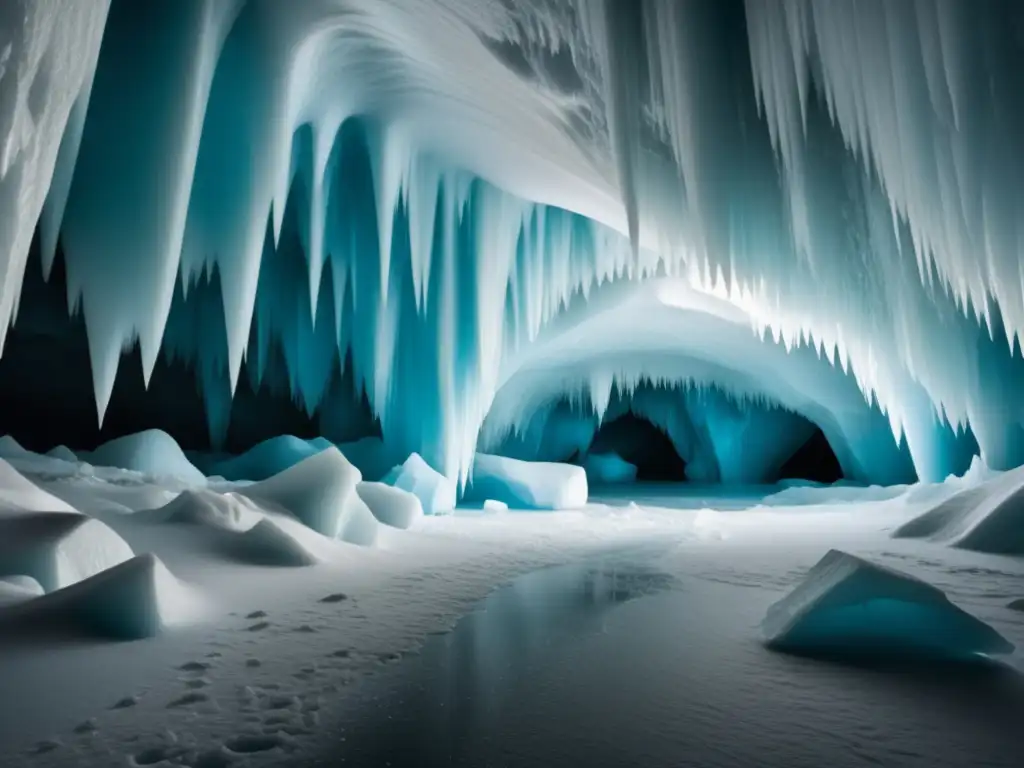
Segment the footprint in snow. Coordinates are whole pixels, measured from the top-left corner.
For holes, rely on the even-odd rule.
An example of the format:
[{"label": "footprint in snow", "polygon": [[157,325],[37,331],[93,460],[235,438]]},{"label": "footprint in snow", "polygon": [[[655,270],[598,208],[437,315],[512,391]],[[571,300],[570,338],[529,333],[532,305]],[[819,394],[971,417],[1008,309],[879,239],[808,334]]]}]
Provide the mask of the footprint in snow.
[{"label": "footprint in snow", "polygon": [[246,619],[255,620],[253,619],[265,618],[268,616],[267,612],[262,610],[258,610],[250,613],[245,616]]},{"label": "footprint in snow", "polygon": [[348,599],[347,594],[343,593],[334,593],[320,599],[319,602],[324,603],[339,603]]},{"label": "footprint in snow", "polygon": [[208,663],[193,660],[181,665],[178,669],[182,671],[191,672],[203,672],[210,669],[212,665]]}]

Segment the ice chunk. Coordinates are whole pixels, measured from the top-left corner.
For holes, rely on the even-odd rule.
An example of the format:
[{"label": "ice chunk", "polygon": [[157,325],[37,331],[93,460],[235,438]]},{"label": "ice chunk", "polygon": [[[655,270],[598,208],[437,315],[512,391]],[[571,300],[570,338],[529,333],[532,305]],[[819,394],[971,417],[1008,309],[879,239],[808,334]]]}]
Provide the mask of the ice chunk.
[{"label": "ice chunk", "polygon": [[588,483],[592,485],[603,484],[613,484],[635,482],[637,474],[637,467],[623,459],[617,453],[593,453],[587,455],[583,462],[583,466],[587,476]]},{"label": "ice chunk", "polygon": [[0,578],[0,608],[29,600],[45,593],[45,591],[36,579],[28,576],[17,575]]},{"label": "ice chunk", "polygon": [[152,429],[111,440],[90,453],[80,454],[83,460],[97,466],[114,467],[135,471],[151,477],[174,477],[192,484],[203,484],[206,477],[188,460],[175,440],[168,434],[160,430]]},{"label": "ice chunk", "polygon": [[951,603],[941,590],[914,577],[837,550],[831,550],[812,568],[803,581],[787,596],[769,608],[762,627],[768,645],[775,649],[799,654],[832,657],[874,659],[901,657],[936,660],[969,661],[985,655],[1011,653],[1015,648],[995,630]]},{"label": "ice chunk", "polygon": [[37,580],[48,592],[68,586],[127,560],[134,554],[130,546],[115,532],[102,522],[74,512],[33,512],[0,517],[0,577],[15,575],[28,575]]},{"label": "ice chunk", "polygon": [[493,499],[505,502],[512,508],[527,509],[569,509],[585,506],[588,496],[587,475],[583,468],[573,465],[549,462],[530,462],[485,454],[476,454],[471,483],[466,495],[467,500]]},{"label": "ice chunk", "polygon": [[289,435],[281,435],[263,441],[239,456],[228,460],[215,463],[210,467],[210,474],[218,475],[228,480],[245,480],[260,481],[268,478],[331,446],[330,442],[321,438],[316,440],[306,440]]},{"label": "ice chunk", "polygon": [[148,553],[137,556],[70,586],[36,599],[0,611],[0,626],[8,633],[57,633],[62,636],[78,634],[124,640],[139,639],[154,636],[166,627],[190,620],[197,615],[199,606],[195,595],[172,575],[155,555]]},{"label": "ice chunk", "polygon": [[336,447],[330,447],[267,479],[240,489],[239,493],[257,502],[288,512],[315,531],[331,538],[339,538],[350,543],[370,546],[376,541],[377,521],[355,490],[362,477],[358,469],[349,462]]},{"label": "ice chunk", "polygon": [[60,512],[76,513],[75,509],[67,503],[40,488],[23,476],[6,461],[0,457],[0,515],[17,511]]},{"label": "ice chunk", "polygon": [[941,502],[920,516],[903,525],[895,531],[894,536],[904,538],[927,538],[948,543],[960,548],[999,554],[1024,554],[1024,469],[1017,469],[998,476],[980,485],[964,489]]},{"label": "ice chunk", "polygon": [[492,499],[488,499],[483,502],[482,508],[487,511],[496,512],[506,512],[509,508],[507,503]]},{"label": "ice chunk", "polygon": [[418,497],[411,492],[379,482],[360,482],[356,488],[360,497],[368,506],[378,521],[395,528],[408,529],[423,515],[423,507]]},{"label": "ice chunk", "polygon": [[382,482],[412,493],[418,497],[425,514],[432,515],[450,511],[455,508],[457,495],[455,483],[435,470],[417,453],[412,453],[403,464],[395,467],[386,475]]}]

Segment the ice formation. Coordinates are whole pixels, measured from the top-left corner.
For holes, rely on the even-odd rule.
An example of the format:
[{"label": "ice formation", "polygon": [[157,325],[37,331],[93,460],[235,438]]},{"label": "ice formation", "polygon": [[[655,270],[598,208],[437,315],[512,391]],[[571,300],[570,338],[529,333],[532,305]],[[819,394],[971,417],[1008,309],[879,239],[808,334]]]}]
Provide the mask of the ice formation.
[{"label": "ice formation", "polygon": [[434,515],[452,511],[456,505],[457,491],[455,483],[434,469],[417,454],[413,452],[403,464],[396,466],[384,477],[383,482],[418,496],[425,514]]},{"label": "ice formation", "polygon": [[[41,268],[49,275],[59,250],[67,280],[67,305],[84,320],[98,418],[107,413],[123,352],[136,345],[147,385],[160,359],[190,364],[201,388],[211,442],[226,440],[239,379],[285,389],[308,415],[331,412],[332,382],[347,374],[366,397],[395,462],[414,452],[462,486],[470,477],[476,452],[511,434],[528,434],[566,394],[600,422],[613,399],[659,383],[678,402],[660,413],[688,432],[693,478],[739,483],[769,477],[808,422],[823,429],[849,477],[879,483],[942,479],[979,455],[995,470],[1024,463],[1021,333],[1024,329],[1022,92],[1019,3],[768,0],[519,0],[307,0],[152,0],[15,0],[0,13],[0,273],[0,351],[17,329],[19,295],[37,225]],[[139,48],[139,29],[160,32]]]},{"label": "ice formation", "polygon": [[190,483],[201,484],[205,482],[205,476],[188,460],[175,440],[165,432],[158,430],[146,430],[109,441],[93,451],[80,453],[79,458],[94,465],[132,470],[153,477],[175,477]]},{"label": "ice formation", "polygon": [[614,453],[588,453],[582,464],[586,473],[588,485],[611,484],[630,482],[636,480],[637,468]]},{"label": "ice formation", "polygon": [[926,538],[947,543],[960,548],[992,553],[1017,555],[1024,554],[1024,473],[1018,468],[973,487],[964,488],[938,503],[922,515],[900,526],[893,535],[898,538]]},{"label": "ice formation", "polygon": [[836,550],[830,550],[810,571],[803,580],[789,595],[770,607],[762,625],[765,638],[770,647],[799,654],[878,660],[897,657],[952,661],[971,661],[981,656],[1012,653],[1015,648],[995,630],[951,603],[941,590],[914,577]]},{"label": "ice formation", "polygon": [[531,462],[500,456],[477,454],[466,498],[479,501],[494,500],[503,502],[511,508],[524,509],[549,509],[554,510],[579,508],[587,504],[588,494],[587,474],[581,466],[552,462]]},{"label": "ice formation", "polygon": [[209,473],[230,480],[264,480],[331,446],[329,442],[323,439],[308,441],[289,435],[281,435],[262,442],[241,455],[221,462],[214,463],[209,469]]}]

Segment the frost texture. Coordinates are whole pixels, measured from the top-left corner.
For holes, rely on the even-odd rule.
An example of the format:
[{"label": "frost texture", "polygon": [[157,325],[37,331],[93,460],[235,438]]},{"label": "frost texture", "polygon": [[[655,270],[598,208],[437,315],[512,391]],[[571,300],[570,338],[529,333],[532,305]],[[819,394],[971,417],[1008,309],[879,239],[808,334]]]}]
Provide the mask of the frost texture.
[{"label": "frost texture", "polygon": [[[525,0],[509,4],[466,0],[310,0],[302,4],[249,0],[11,1],[0,12],[0,221],[8,236],[0,248],[0,348],[13,319],[33,229],[38,220],[46,270],[61,238],[70,302],[86,319],[98,417],[105,415],[122,351],[138,342],[147,381],[160,354],[195,365],[212,439],[224,440],[234,390],[243,369],[256,385],[281,374],[292,395],[311,415],[330,398],[330,377],[348,366],[378,419],[389,451],[400,457],[415,451],[447,476],[466,483],[485,417],[512,432],[528,430],[529,409],[505,392],[526,352],[544,358],[543,330],[574,308],[582,320],[577,350],[591,358],[581,385],[600,414],[613,387],[630,391],[642,380],[716,385],[715,403],[687,418],[708,433],[693,471],[736,482],[766,473],[757,435],[789,436],[787,410],[823,427],[850,476],[883,483],[963,472],[976,452],[995,470],[1024,463],[1019,334],[1024,327],[1020,180],[1024,174],[1020,4],[867,0],[691,0]],[[603,342],[593,294],[608,283],[635,285],[650,277],[671,278],[733,311],[725,326],[695,304],[680,312],[648,292],[650,313],[633,314],[621,335],[664,340],[645,357]],[[506,403],[507,418],[489,419],[495,397]],[[141,25],[161,32],[139,51]]]}]

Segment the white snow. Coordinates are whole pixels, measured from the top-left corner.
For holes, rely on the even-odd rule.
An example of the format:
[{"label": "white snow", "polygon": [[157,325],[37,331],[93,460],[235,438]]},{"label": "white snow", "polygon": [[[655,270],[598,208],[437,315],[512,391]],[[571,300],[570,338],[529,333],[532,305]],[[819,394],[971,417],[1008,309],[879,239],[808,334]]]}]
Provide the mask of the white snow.
[{"label": "white snow", "polygon": [[113,530],[101,521],[87,517],[76,512],[33,512],[0,516],[0,576],[31,576],[49,592],[71,585],[130,559],[134,554],[130,546]]},{"label": "white snow", "polygon": [[19,473],[4,459],[0,457],[0,515],[20,510],[31,511],[74,512],[74,508],[65,502],[38,487]]},{"label": "white snow", "polygon": [[28,600],[41,595],[46,592],[36,579],[29,576],[12,575],[0,578],[0,608]]},{"label": "white snow", "polygon": [[357,491],[360,497],[367,505],[378,521],[394,528],[409,529],[423,514],[423,507],[418,497],[409,491],[380,482],[360,482],[357,486]]},{"label": "white snow", "polygon": [[530,462],[478,453],[474,463],[471,484],[466,493],[468,499],[494,499],[506,502],[511,508],[530,509],[570,509],[582,507],[587,503],[588,493],[587,476],[585,470],[579,466],[549,462]]},{"label": "white snow", "polygon": [[455,483],[436,471],[417,453],[412,453],[403,464],[395,467],[384,477],[383,482],[414,494],[419,498],[425,515],[435,515],[455,509],[457,495]]},{"label": "white snow", "polygon": [[194,484],[205,484],[205,476],[188,460],[175,440],[164,431],[153,429],[110,440],[92,452],[79,452],[79,458],[96,466],[112,467],[134,471],[153,478],[172,477]]},{"label": "white snow", "polygon": [[996,476],[977,485],[957,484],[953,487],[966,486],[940,501],[925,513],[899,527],[893,536],[909,538],[924,538],[962,548],[992,553],[1013,554],[1024,554],[1024,470],[1016,469]]}]

